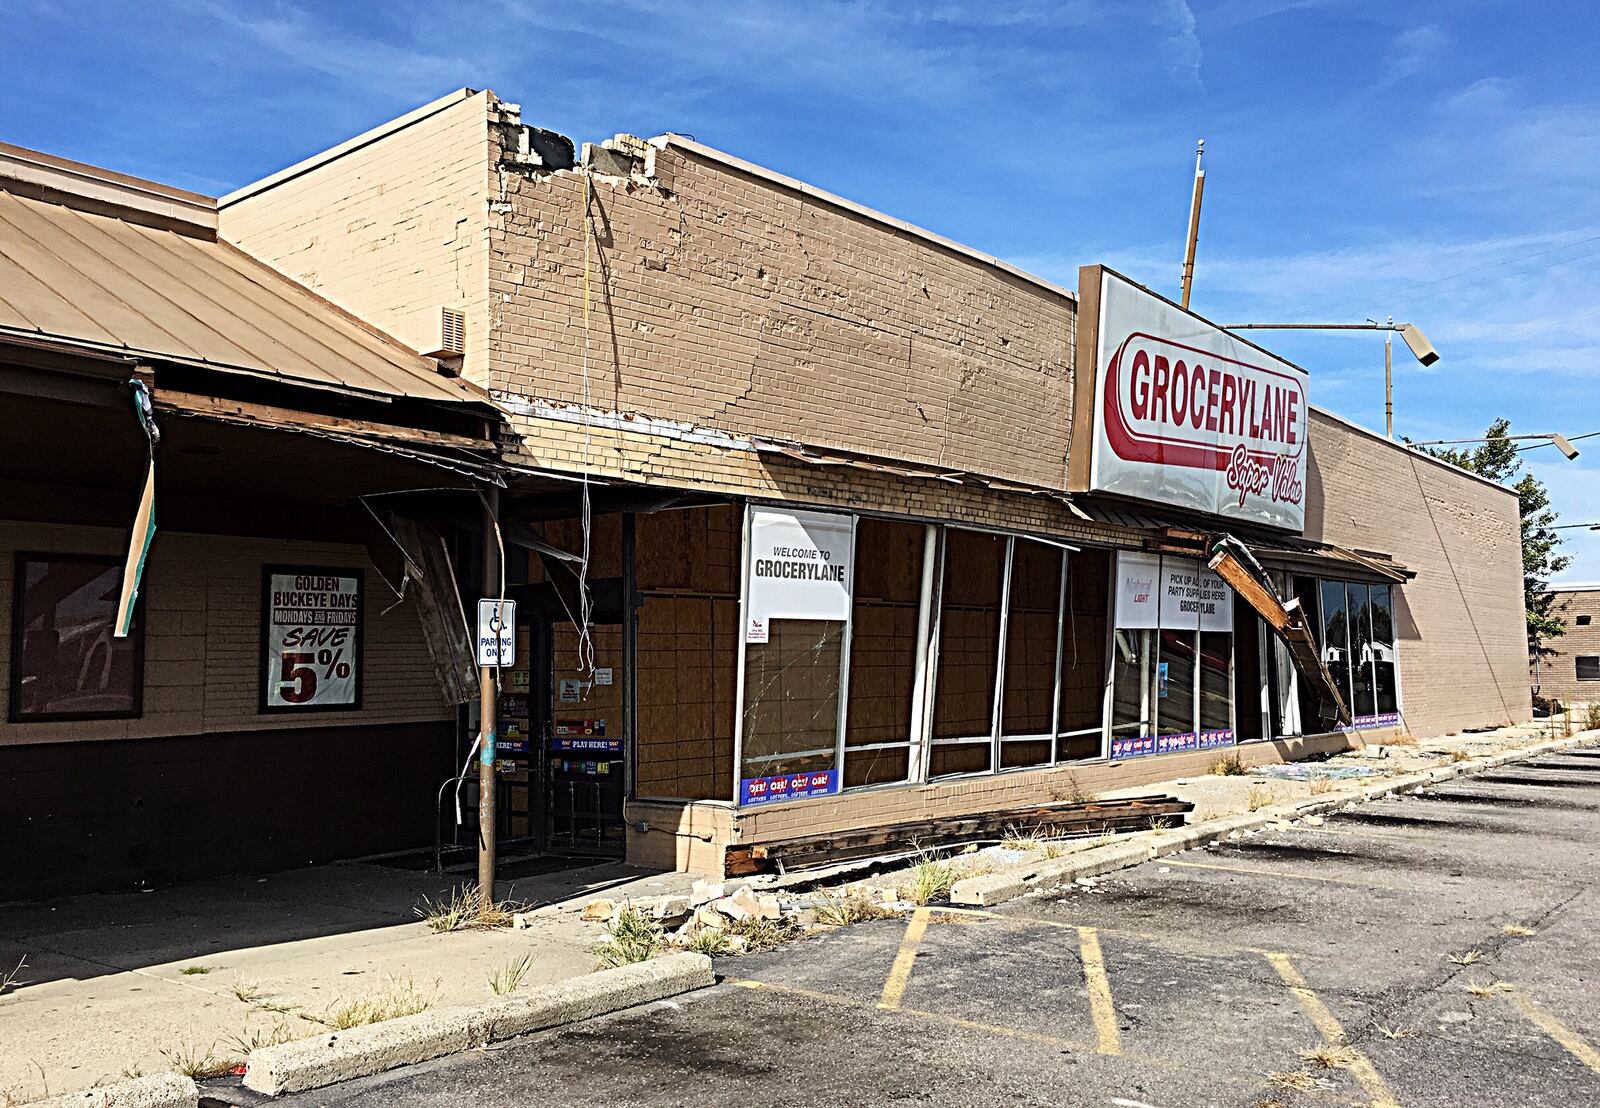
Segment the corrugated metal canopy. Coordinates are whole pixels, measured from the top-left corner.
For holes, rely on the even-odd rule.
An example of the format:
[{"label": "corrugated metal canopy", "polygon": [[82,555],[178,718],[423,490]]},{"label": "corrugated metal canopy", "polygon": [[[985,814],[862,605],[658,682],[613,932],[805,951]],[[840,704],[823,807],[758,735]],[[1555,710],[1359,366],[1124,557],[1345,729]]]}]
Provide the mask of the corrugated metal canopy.
[{"label": "corrugated metal canopy", "polygon": [[384,399],[405,398],[439,402],[487,404],[486,396],[438,373],[432,362],[379,335],[295,283],[228,244],[0,191],[0,339],[9,334],[69,342],[87,347],[261,376]]}]

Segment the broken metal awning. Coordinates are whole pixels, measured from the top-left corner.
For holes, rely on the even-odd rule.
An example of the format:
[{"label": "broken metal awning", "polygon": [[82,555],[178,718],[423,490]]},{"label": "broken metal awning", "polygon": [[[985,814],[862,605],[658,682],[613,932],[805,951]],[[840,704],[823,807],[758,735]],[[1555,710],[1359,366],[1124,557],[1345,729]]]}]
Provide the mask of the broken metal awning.
[{"label": "broken metal awning", "polygon": [[977,474],[972,472],[897,460],[881,459],[848,451],[762,437],[751,437],[750,444],[758,453],[782,455],[816,466],[838,466],[908,478],[935,480],[950,484],[985,487],[996,491],[1022,493],[1066,500],[1065,494],[1048,488]]},{"label": "broken metal awning", "polygon": [[1068,504],[1076,515],[1086,520],[1144,532],[1146,548],[1156,551],[1209,559],[1214,541],[1226,536],[1244,544],[1257,561],[1268,567],[1350,580],[1397,584],[1416,578],[1416,573],[1387,553],[1347,548],[1328,543],[1235,526],[1218,527],[1219,520],[1124,504],[1118,501],[1076,495]]}]

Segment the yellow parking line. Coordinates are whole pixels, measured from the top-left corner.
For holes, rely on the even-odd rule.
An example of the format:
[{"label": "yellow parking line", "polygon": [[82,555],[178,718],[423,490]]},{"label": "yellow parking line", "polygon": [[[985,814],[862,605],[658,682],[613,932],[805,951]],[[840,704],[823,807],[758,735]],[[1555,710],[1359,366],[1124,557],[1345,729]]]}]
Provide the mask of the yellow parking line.
[{"label": "yellow parking line", "polygon": [[1266,951],[1265,955],[1328,1045],[1348,1051],[1351,1058],[1349,1069],[1371,1099],[1372,1108],[1399,1108],[1394,1095],[1365,1054],[1353,1046],[1336,1018],[1315,993],[1285,953]]},{"label": "yellow parking line", "polygon": [[[984,1023],[917,1009],[898,1007],[893,1010],[896,1015],[923,1019],[949,1026],[999,1035],[1010,1038],[1034,1042],[1059,1049],[1080,1052],[1088,1050],[1086,1044],[1034,1032],[998,1025]],[[744,989],[769,991],[858,1008],[869,1007],[866,1003],[848,997],[814,991],[792,986],[775,984],[754,979],[728,979],[727,983]]]},{"label": "yellow parking line", "polygon": [[891,1010],[899,1009],[911,975],[918,949],[930,919],[930,911],[926,908],[917,908],[912,915],[888,977],[884,986],[878,1007]]},{"label": "yellow parking line", "polygon": [[1163,860],[1163,864],[1171,866],[1231,872],[1255,876],[1288,878],[1346,885],[1367,888],[1378,888],[1399,891],[1393,886],[1381,883],[1356,880],[1323,875],[1314,875],[1286,871],[1210,863],[1187,862],[1168,858]]},{"label": "yellow parking line", "polygon": [[1097,931],[1094,927],[1080,926],[1078,930],[1081,960],[1097,1037],[1097,1052],[1108,1055],[1121,1055],[1121,1044],[1119,1026]]},{"label": "yellow parking line", "polygon": [[1510,1001],[1533,1023],[1592,1071],[1600,1074],[1600,1053],[1577,1033],[1519,991],[1509,993]]}]

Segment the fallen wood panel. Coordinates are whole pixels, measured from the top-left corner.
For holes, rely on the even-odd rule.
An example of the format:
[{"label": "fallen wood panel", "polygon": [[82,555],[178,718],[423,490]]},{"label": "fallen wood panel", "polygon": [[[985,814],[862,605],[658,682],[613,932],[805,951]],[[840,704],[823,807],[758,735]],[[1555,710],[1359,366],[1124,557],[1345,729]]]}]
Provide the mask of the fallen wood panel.
[{"label": "fallen wood panel", "polygon": [[1011,833],[1055,837],[1148,829],[1156,822],[1179,824],[1194,805],[1169,796],[1160,795],[1105,801],[1071,802],[987,812],[939,820],[913,821],[857,831],[729,847],[725,856],[725,875],[732,877],[779,870],[789,871],[836,862],[988,839],[1000,839]]}]

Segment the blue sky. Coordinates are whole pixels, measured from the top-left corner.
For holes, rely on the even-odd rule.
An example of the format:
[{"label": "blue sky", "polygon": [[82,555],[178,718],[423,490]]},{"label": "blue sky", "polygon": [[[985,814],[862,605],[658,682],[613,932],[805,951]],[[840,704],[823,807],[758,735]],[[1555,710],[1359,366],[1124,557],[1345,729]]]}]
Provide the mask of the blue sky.
[{"label": "blue sky", "polygon": [[[206,192],[223,193],[459,86],[488,87],[524,107],[524,119],[587,140],[677,130],[996,254],[1073,287],[1078,265],[1101,260],[1169,294],[1177,287],[1195,138],[1207,139],[1209,173],[1193,307],[1216,320],[1408,318],[1426,330],[1444,357],[1425,371],[1397,348],[1397,430],[1416,439],[1469,437],[1503,414],[1518,432],[1600,432],[1600,85],[1593,77],[1600,32],[1585,3],[1375,3],[1332,0],[1198,0],[918,3],[749,0],[723,5],[646,0],[366,4],[222,0],[128,3],[10,0],[0,17],[8,65],[0,138]],[[1269,345],[1312,370],[1312,400],[1368,426],[1382,428],[1382,338],[1360,335],[1274,336]],[[1600,521],[1600,436],[1571,464],[1547,447],[1527,456],[1569,522]],[[1600,533],[1567,531],[1576,559],[1565,580],[1600,580]]]}]

